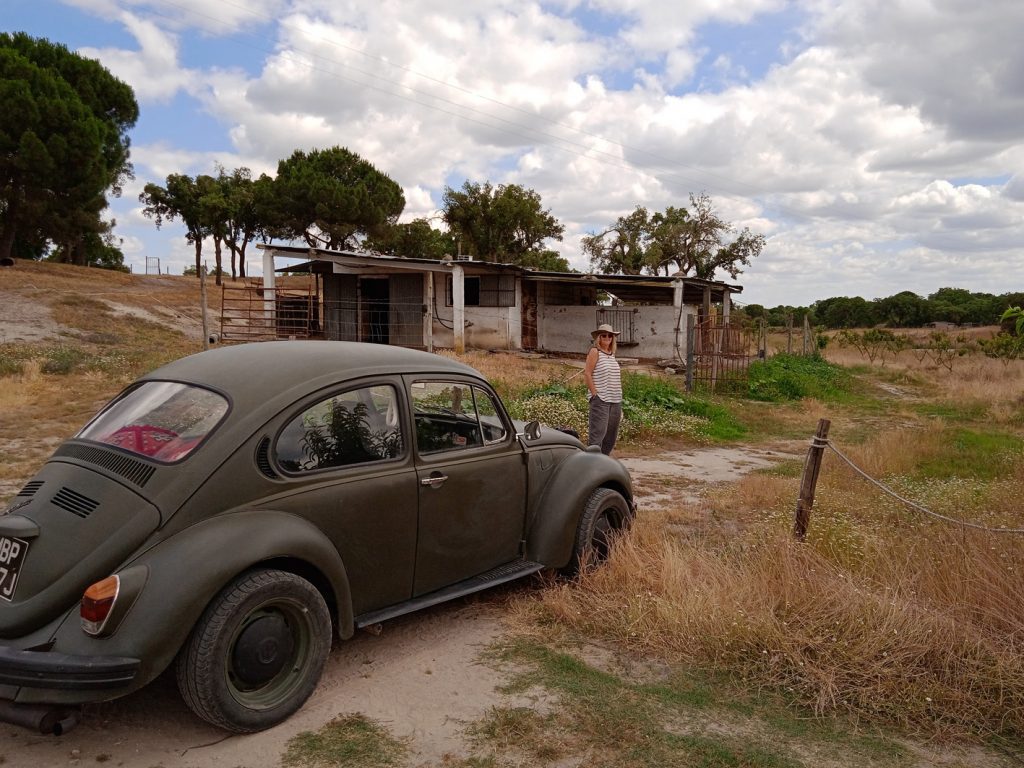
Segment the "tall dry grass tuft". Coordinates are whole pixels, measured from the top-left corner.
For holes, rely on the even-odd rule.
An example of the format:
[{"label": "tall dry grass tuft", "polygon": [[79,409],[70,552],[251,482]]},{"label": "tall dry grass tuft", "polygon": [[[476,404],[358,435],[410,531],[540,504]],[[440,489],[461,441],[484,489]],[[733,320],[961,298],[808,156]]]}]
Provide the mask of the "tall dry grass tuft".
[{"label": "tall dry grass tuft", "polygon": [[[895,580],[887,584],[849,574],[811,548],[778,536],[763,540],[756,547],[710,550],[697,543],[669,542],[660,532],[640,526],[635,535],[618,542],[606,567],[587,572],[576,583],[557,585],[544,594],[533,608],[546,620],[556,622],[581,635],[603,637],[639,653],[656,655],[670,661],[736,673],[750,684],[778,689],[819,713],[846,712],[864,720],[944,736],[962,736],[1024,728],[1024,659],[1006,631],[921,597],[917,580],[887,572]],[[1001,599],[1009,598],[1005,583],[995,584]]]},{"label": "tall dry grass tuft", "polygon": [[[928,735],[976,738],[981,734],[1022,732],[1024,712],[1024,535],[981,531],[944,522],[905,506],[826,453],[806,544],[794,543],[790,534],[799,478],[752,474],[714,495],[712,517],[732,523],[730,536],[699,525],[668,527],[665,514],[640,516],[632,532],[617,543],[606,566],[587,572],[572,584],[554,585],[531,606],[546,625],[577,635],[601,637],[631,651],[730,673],[752,685],[780,690],[819,713],[844,712],[866,722],[899,726]],[[863,444],[839,448],[871,475],[934,512],[991,526],[1024,527],[1018,503],[1024,476],[1024,457],[1014,450],[992,459],[1000,468],[993,476],[921,474],[923,468],[956,454],[956,430],[933,419],[914,429],[879,431]],[[966,470],[979,459],[965,456]]]}]

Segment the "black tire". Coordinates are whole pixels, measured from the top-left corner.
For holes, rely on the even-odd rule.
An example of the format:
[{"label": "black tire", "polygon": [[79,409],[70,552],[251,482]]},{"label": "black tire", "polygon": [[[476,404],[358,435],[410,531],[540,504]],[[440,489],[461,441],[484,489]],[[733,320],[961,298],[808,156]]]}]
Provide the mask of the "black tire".
[{"label": "black tire", "polygon": [[304,704],[318,683],[331,646],[331,619],[324,599],[313,585],[295,574],[277,570],[257,570],[242,574],[221,591],[206,609],[177,658],[177,684],[185,702],[199,717],[221,728],[238,733],[258,732],[284,721]]},{"label": "black tire", "polygon": [[607,558],[612,539],[617,532],[628,527],[631,521],[631,512],[628,504],[621,494],[614,490],[606,488],[598,488],[593,491],[586,501],[578,525],[572,555],[568,564],[562,571],[564,575],[573,576],[578,574],[583,567],[598,564]]}]

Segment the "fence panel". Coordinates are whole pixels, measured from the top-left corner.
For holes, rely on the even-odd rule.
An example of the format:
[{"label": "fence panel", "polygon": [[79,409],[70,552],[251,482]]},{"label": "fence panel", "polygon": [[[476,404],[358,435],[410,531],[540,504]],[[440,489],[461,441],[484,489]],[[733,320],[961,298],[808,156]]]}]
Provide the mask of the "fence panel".
[{"label": "fence panel", "polygon": [[753,334],[750,330],[741,326],[712,318],[698,323],[691,320],[688,325],[687,386],[688,390],[701,389],[716,392],[743,392],[747,385],[747,374],[750,362],[758,356],[751,351],[755,347]]}]

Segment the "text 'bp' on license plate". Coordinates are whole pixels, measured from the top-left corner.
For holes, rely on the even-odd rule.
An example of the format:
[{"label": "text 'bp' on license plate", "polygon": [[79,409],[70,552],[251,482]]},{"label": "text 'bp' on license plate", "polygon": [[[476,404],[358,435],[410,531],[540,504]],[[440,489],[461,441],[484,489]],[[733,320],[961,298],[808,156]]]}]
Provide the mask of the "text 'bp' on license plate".
[{"label": "text 'bp' on license plate", "polygon": [[28,549],[28,542],[20,539],[0,535],[0,598],[12,602],[21,567]]}]

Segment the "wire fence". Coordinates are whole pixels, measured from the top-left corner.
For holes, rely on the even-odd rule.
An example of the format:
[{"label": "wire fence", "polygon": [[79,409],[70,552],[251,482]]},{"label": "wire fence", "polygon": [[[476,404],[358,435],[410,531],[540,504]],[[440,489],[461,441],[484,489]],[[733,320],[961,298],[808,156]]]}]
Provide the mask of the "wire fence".
[{"label": "wire fence", "polygon": [[[883,492],[910,508],[923,514],[944,522],[962,527],[990,533],[1001,533],[1024,534],[1024,528],[994,527],[956,518],[933,511],[901,495],[885,484],[869,475],[840,450],[826,437],[815,436],[811,441],[811,447],[808,453],[808,461],[805,465],[805,473],[815,453],[820,452],[826,448],[830,450],[856,473]],[[811,496],[813,498],[813,490]]]}]

